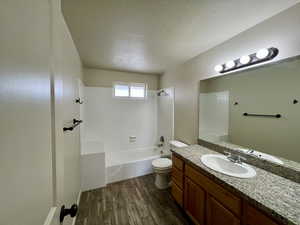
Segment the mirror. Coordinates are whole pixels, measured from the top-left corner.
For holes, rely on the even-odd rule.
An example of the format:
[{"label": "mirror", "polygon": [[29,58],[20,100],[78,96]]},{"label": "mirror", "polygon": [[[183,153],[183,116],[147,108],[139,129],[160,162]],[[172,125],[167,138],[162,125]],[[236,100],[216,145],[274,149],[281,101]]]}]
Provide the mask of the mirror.
[{"label": "mirror", "polygon": [[200,81],[199,108],[199,139],[210,142],[214,142],[234,145],[239,150],[253,153],[265,157],[276,163],[281,164],[280,157],[295,161],[300,162],[300,102],[300,62],[300,56],[270,64],[242,71]]}]

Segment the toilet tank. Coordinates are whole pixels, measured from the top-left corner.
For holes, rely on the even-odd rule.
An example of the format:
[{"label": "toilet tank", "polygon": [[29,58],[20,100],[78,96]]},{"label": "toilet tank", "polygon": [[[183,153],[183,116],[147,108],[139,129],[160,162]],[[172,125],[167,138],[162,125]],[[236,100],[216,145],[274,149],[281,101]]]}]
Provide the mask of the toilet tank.
[{"label": "toilet tank", "polygon": [[174,140],[172,140],[169,142],[170,146],[171,149],[180,148],[187,147],[188,145],[180,141]]}]

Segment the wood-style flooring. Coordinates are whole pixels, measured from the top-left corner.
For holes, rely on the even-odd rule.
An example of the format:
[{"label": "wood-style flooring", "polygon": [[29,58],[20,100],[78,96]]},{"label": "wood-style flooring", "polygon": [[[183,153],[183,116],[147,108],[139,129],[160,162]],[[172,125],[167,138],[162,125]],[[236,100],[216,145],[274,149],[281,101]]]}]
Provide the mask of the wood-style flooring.
[{"label": "wood-style flooring", "polygon": [[107,187],[85,192],[82,193],[79,207],[79,211],[75,225],[156,225],[185,225],[192,224],[190,221],[173,199],[170,193],[170,190],[158,190],[154,184],[154,174],[110,184]]}]

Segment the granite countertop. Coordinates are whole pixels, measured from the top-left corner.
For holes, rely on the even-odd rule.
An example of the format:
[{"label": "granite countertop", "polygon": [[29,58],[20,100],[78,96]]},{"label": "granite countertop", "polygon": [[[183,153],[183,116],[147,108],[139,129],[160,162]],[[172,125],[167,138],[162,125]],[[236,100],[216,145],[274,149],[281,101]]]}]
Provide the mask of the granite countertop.
[{"label": "granite countertop", "polygon": [[219,153],[199,145],[193,145],[188,147],[174,149],[172,151],[184,158],[188,162],[201,169],[205,172],[205,174],[215,181],[234,193],[245,199],[272,217],[276,218],[284,224],[291,225],[300,225],[300,184],[287,179],[262,169],[252,166],[256,171],[257,175],[252,178],[243,179],[229,176],[215,171],[205,166],[201,161],[201,156],[207,154],[221,154]]},{"label": "granite countertop", "polygon": [[[300,163],[298,162],[293,161],[277,156],[275,157],[279,159],[284,162],[282,163],[284,164],[278,166],[289,168],[292,169],[297,172],[300,172]],[[216,145],[227,148],[234,150],[244,149],[248,149],[247,148],[236,144],[230,143],[223,141],[208,141]],[[259,158],[259,160],[263,160],[264,162],[271,163],[270,161]],[[252,149],[255,150],[257,149]]]},{"label": "granite countertop", "polygon": [[298,183],[300,183],[300,163],[276,156],[275,157],[281,160],[284,164],[281,164],[260,158],[251,154],[246,153],[247,148],[234,144],[228,142],[220,141],[215,141],[200,139],[198,139],[200,145],[216,151],[220,153],[227,151],[236,154],[238,154],[246,158],[248,163],[255,166],[273,173]]}]

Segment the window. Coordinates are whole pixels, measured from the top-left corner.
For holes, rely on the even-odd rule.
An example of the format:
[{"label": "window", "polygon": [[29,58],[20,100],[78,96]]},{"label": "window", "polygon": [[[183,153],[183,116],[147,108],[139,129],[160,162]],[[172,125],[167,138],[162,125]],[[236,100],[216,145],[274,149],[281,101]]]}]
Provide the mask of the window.
[{"label": "window", "polygon": [[118,82],[114,84],[114,96],[117,97],[124,97],[131,98],[144,99],[146,96],[146,90],[147,92],[146,84],[142,83],[126,83]]},{"label": "window", "polygon": [[130,88],[130,97],[143,98],[145,97],[145,85],[143,84],[134,84],[136,85],[131,85]]},{"label": "window", "polygon": [[114,87],[114,96],[121,97],[129,97],[129,89],[128,85],[122,84],[116,84]]}]

